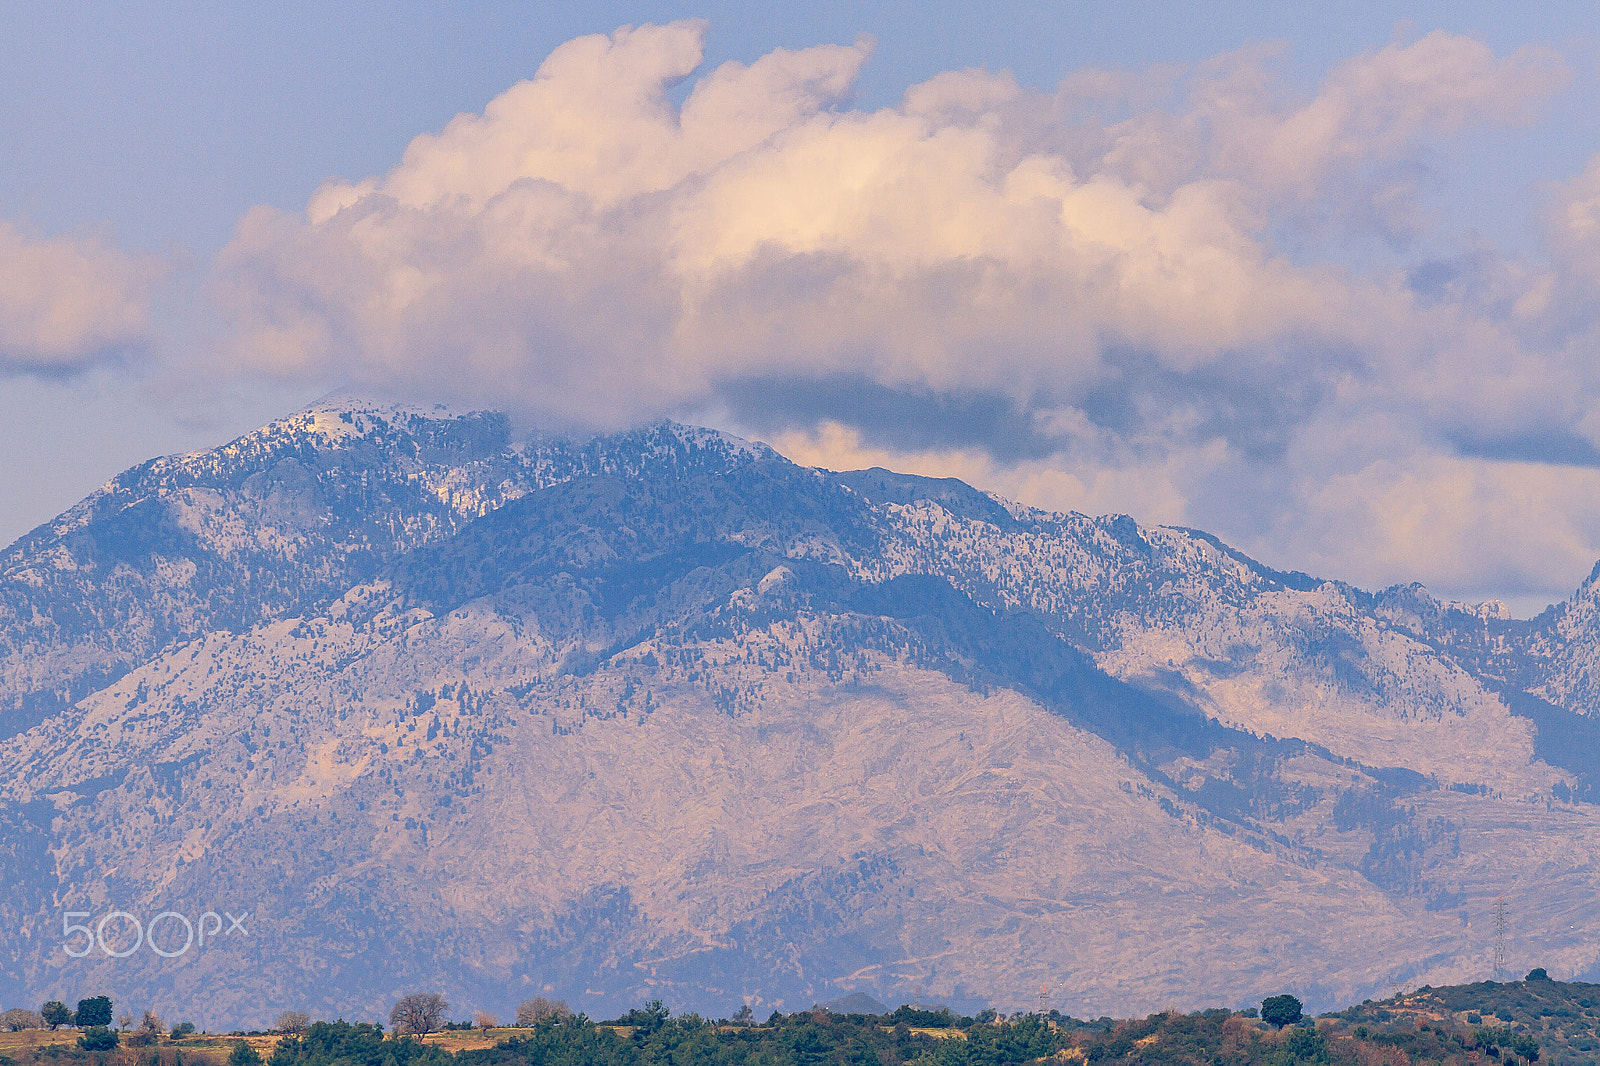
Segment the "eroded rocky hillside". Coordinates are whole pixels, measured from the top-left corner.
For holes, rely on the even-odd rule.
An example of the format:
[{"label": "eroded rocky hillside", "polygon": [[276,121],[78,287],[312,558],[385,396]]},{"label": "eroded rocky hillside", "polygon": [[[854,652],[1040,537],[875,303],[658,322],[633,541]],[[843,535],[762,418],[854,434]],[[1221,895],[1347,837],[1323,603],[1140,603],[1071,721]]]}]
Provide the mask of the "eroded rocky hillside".
[{"label": "eroded rocky hillside", "polygon": [[[895,1003],[915,989],[958,1003],[1033,1006],[1042,982],[1060,1009],[1089,1016],[1252,1000],[1289,988],[1318,1006],[1489,973],[1497,897],[1511,902],[1513,964],[1534,956],[1557,977],[1592,973],[1600,959],[1600,810],[1593,803],[1600,738],[1588,663],[1599,647],[1593,585],[1532,623],[1433,599],[1417,586],[1375,593],[1262,566],[1203,533],[1018,508],[951,481],[802,469],[762,446],[671,424],[589,441],[511,441],[502,418],[349,404],[323,404],[212,452],[148,462],[0,554],[0,882],[0,1002],[111,991],[124,1002],[183,1008],[205,1024],[257,1024],[289,1006],[372,1017],[398,992],[424,986],[500,1010],[540,990],[607,1012],[651,996],[721,1015],[743,1002],[792,1008],[858,990]],[[122,958],[132,926],[117,917],[87,954],[63,921],[95,924],[116,909],[147,923],[160,912],[250,914],[244,926],[167,959],[146,944]],[[166,917],[151,939],[169,954],[184,942],[181,923]]]}]

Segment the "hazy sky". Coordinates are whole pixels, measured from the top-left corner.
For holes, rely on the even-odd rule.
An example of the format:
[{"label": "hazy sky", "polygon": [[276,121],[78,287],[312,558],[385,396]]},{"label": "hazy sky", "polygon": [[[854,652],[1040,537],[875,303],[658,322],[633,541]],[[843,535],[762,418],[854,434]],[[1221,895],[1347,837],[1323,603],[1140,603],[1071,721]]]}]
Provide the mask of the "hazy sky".
[{"label": "hazy sky", "polygon": [[239,5],[0,5],[0,541],[26,531],[142,457],[218,443],[338,386],[512,409],[521,420],[582,430],[671,415],[758,435],[805,462],[951,473],[1026,502],[1208,528],[1271,563],[1376,586],[1418,579],[1445,597],[1506,599],[1523,612],[1568,594],[1600,554],[1600,47],[1581,5],[1060,3],[788,5],[773,15],[715,3]]}]

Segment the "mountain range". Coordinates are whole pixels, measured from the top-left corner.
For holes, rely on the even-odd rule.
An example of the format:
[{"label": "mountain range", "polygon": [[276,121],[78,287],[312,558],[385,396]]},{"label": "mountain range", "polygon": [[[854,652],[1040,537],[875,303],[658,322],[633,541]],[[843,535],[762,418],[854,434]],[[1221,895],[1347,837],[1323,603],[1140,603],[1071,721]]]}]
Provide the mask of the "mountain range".
[{"label": "mountain range", "polygon": [[1049,1005],[1080,1017],[1250,1002],[1288,990],[1318,1008],[1540,964],[1556,978],[1600,977],[1600,572],[1534,620],[1514,620],[1500,604],[1441,603],[1418,584],[1376,591],[1263,565],[1203,531],[1029,509],[949,479],[803,468],[761,444],[671,422],[589,439],[514,435],[505,416],[344,400],[320,403],[216,449],[138,465],[0,553],[0,922],[0,1004],[100,994],[210,1026],[259,1025],[285,1009],[378,1018],[399,993],[422,989],[506,1014],[521,998],[556,995],[598,1017],[653,998],[710,1015],[797,1008],[850,995],[1017,1009]]}]

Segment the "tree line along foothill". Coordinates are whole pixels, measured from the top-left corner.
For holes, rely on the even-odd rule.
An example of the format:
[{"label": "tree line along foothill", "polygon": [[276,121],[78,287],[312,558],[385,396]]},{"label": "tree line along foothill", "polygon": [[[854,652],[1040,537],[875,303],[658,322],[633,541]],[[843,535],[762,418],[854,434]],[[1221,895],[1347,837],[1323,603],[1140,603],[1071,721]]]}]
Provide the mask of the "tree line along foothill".
[{"label": "tree line along foothill", "polygon": [[549,1014],[491,1046],[452,1052],[413,1036],[386,1036],[379,1025],[315,1022],[303,1036],[281,1040],[266,1066],[1018,1066],[1081,1062],[1257,1064],[1321,1063],[1354,1066],[1371,1062],[1423,1061],[1458,1064],[1481,1063],[1491,1057],[1505,1064],[1538,1059],[1538,1047],[1519,1046],[1447,1025],[1402,1024],[1358,1034],[1334,1022],[1305,1019],[1295,997],[1272,997],[1256,1017],[1221,1008],[1190,1013],[1166,1012],[1140,1020],[1078,1020],[1053,1012],[1001,1018],[989,1010],[976,1017],[957,1017],[947,1010],[906,1007],[884,1015],[836,1014],[821,1008],[786,1015],[775,1011],[761,1025],[708,1019],[691,1012],[674,1016],[657,1000],[609,1021],[591,1022],[581,1015]]},{"label": "tree line along foothill", "polygon": [[[1537,969],[1522,982],[1427,988],[1310,1020],[1297,996],[1269,996],[1258,1009],[1159,1013],[1140,1020],[1076,1019],[1054,1011],[1003,1016],[991,1010],[961,1018],[947,1009],[906,1006],[885,1014],[843,1014],[820,1007],[787,1015],[775,1010],[761,1023],[747,1004],[730,1019],[709,1019],[691,1011],[675,1015],[654,999],[613,1019],[596,1022],[559,1001],[540,997],[519,1004],[512,1029],[481,1009],[468,1021],[447,1021],[450,1003],[437,993],[412,993],[394,1002],[388,1028],[374,1023],[312,1020],[304,1011],[284,1011],[272,1033],[239,1034],[197,1045],[186,1022],[166,1032],[159,1017],[147,1010],[136,1028],[127,1014],[119,1020],[130,1046],[117,1066],[223,1066],[311,1066],[1022,1066],[1084,1062],[1258,1064],[1416,1062],[1525,1064],[1600,1061],[1600,1016],[1600,985],[1556,982]],[[124,1034],[99,1024],[82,1030],[76,1050],[55,1045],[28,1049],[21,1061],[0,1054],[0,1066],[59,1066],[61,1057],[106,1066]],[[83,1000],[66,1024],[102,1020],[111,1010],[110,999]],[[437,1031],[479,1029],[463,1043]],[[1541,1019],[1570,1023],[1562,1033],[1539,1027]],[[49,1015],[59,1019],[65,1006],[51,1001]]]},{"label": "tree line along foothill", "polygon": [[[112,999],[101,995],[79,1000],[75,1011],[59,1000],[46,1001],[38,1011],[18,1008],[0,1012],[0,1029],[13,1032],[29,1029],[57,1030],[67,1026],[79,1031],[76,1040],[78,1051],[103,1053],[116,1049],[125,1042],[131,1047],[152,1046],[194,1034],[197,1028],[191,1022],[180,1022],[168,1031],[162,1019],[152,1011],[144,1010],[135,1027],[133,1018],[127,1015],[115,1020]],[[60,1057],[61,1045],[49,1044],[42,1050],[45,1055]]]}]

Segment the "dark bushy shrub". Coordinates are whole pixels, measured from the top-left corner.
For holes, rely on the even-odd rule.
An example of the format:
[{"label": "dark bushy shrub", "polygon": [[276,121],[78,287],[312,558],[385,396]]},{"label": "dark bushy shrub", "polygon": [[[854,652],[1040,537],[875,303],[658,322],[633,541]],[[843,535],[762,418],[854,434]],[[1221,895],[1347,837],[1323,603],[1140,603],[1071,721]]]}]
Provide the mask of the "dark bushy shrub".
[{"label": "dark bushy shrub", "polygon": [[956,1020],[948,1008],[927,1009],[903,1005],[886,1017],[889,1022],[895,1024],[903,1022],[909,1026],[919,1028],[950,1028]]},{"label": "dark bushy shrub", "polygon": [[[384,1040],[382,1026],[363,1023],[319,1022],[312,1023],[302,1037],[285,1037],[280,1039],[269,1061],[270,1066],[450,1066],[454,1061],[449,1054],[434,1046],[415,1040]],[[517,1061],[501,1052],[474,1052],[475,1061]]]}]

